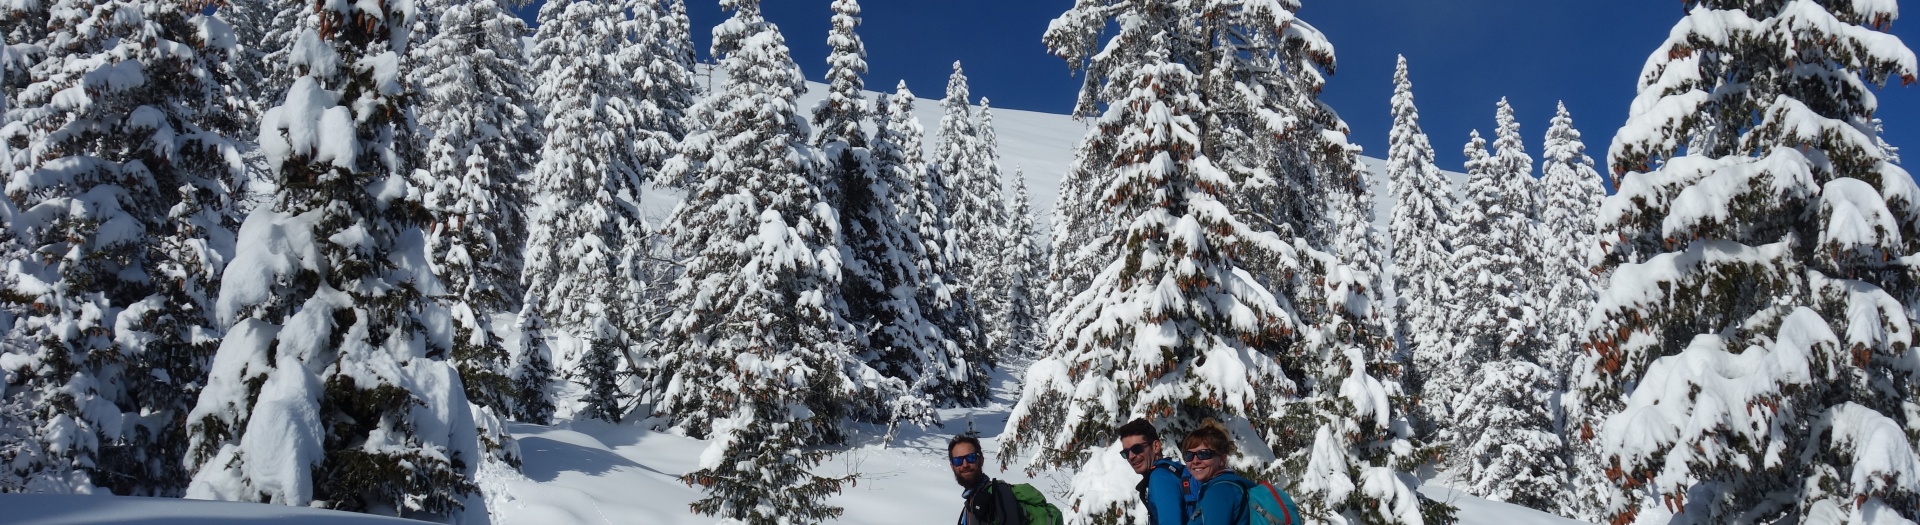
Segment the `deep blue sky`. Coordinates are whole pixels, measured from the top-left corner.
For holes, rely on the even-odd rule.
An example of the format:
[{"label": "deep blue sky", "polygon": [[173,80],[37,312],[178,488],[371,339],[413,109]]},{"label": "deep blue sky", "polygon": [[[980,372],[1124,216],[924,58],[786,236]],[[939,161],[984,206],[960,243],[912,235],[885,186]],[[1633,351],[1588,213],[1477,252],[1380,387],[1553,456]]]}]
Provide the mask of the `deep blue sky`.
[{"label": "deep blue sky", "polygon": [[[1556,102],[1564,100],[1585,137],[1590,155],[1602,166],[1610,139],[1626,118],[1638,74],[1648,54],[1660,44],[1683,12],[1680,1],[1670,0],[1303,0],[1299,17],[1325,32],[1337,50],[1338,68],[1322,95],[1352,127],[1352,138],[1371,156],[1384,156],[1391,119],[1388,107],[1396,53],[1408,56],[1423,126],[1433,142],[1441,168],[1458,171],[1469,129],[1478,129],[1491,140],[1495,102],[1504,95],[1514,106],[1529,148],[1537,156]],[[963,61],[975,96],[990,97],[995,107],[1061,113],[1069,111],[1080,83],[1063,60],[1050,55],[1039,41],[1049,22],[1072,5],[1072,0],[977,0],[962,2],[915,0],[865,0],[861,35],[868,50],[868,89],[889,90],[901,78],[922,98],[941,98],[952,61]],[[798,62],[811,80],[824,76],[830,0],[766,0],[762,5],[767,18],[780,26]],[[1913,157],[1920,154],[1920,86],[1901,88],[1897,83],[1879,91],[1887,140]],[[694,35],[704,57],[712,26],[725,18],[714,0],[688,0]],[[1920,45],[1920,19],[1895,23],[1893,32],[1912,46]]]}]

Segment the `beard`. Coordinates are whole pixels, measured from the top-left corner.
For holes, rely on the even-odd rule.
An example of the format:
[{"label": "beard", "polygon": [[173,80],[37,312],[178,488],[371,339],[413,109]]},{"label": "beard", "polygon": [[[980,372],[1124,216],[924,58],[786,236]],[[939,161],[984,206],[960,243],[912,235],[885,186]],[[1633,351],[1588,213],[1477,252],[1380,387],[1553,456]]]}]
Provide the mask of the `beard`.
[{"label": "beard", "polygon": [[968,472],[954,472],[955,482],[964,488],[972,488],[978,485],[985,477],[983,472],[976,470]]}]

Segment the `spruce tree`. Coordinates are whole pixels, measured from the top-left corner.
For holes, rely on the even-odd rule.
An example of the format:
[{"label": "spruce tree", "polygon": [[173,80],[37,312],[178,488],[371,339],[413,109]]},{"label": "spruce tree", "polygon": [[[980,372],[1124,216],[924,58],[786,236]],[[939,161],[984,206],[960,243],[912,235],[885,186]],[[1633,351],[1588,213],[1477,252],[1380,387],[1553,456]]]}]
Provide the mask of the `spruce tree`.
[{"label": "spruce tree", "polygon": [[410,148],[416,94],[404,84],[408,38],[416,13],[405,3],[372,13],[344,4],[317,4],[298,34],[288,67],[298,73],[282,103],[261,115],[261,145],[279,189],[271,208],[254,210],[240,231],[239,251],[226,270],[216,312],[231,328],[212,362],[212,372],[191,416],[189,463],[195,470],[188,497],[384,512],[434,519],[458,519],[476,489],[472,477],[480,458],[476,427],[457,370],[429,340],[424,291],[440,286],[430,270],[404,261],[423,261],[422,230],[426,210],[412,200],[408,177],[420,161]]},{"label": "spruce tree", "polygon": [[231,136],[240,131],[221,91],[223,66],[235,46],[230,27],[179,2],[140,1],[99,3],[56,2],[47,7],[40,59],[27,71],[8,75],[25,87],[16,92],[5,139],[22,146],[6,161],[9,253],[0,299],[20,317],[7,319],[8,388],[4,395],[19,443],[3,454],[11,472],[0,491],[91,492],[97,488],[124,495],[177,496],[186,489],[187,412],[192,409],[220,330],[209,313],[220,288],[219,271],[234,251],[232,190],[245,180]]},{"label": "spruce tree", "polygon": [[1552,371],[1524,357],[1510,356],[1480,365],[1470,386],[1472,394],[1463,399],[1457,429],[1472,429],[1453,453],[1461,459],[1461,476],[1467,492],[1495,501],[1500,501],[1554,513],[1561,512],[1566,481],[1565,444],[1555,428],[1554,400],[1557,393]]},{"label": "spruce tree", "polygon": [[1891,162],[1872,117],[1877,101],[1869,89],[1893,79],[1916,82],[1914,54],[1886,31],[1898,12],[1892,3],[1689,1],[1689,11],[1648,59],[1628,121],[1614,137],[1608,156],[1619,192],[1603,201],[1598,218],[1609,281],[1588,324],[1570,403],[1575,434],[1593,448],[1577,460],[1600,467],[1610,484],[1589,503],[1591,516],[1614,522],[1775,522],[1828,523],[1920,520],[1920,437],[1914,433],[1920,388],[1912,329],[1920,295],[1910,263],[1920,251],[1920,191],[1907,171]]},{"label": "spruce tree", "polygon": [[511,244],[526,237],[525,209],[529,200],[518,183],[537,157],[540,140],[528,110],[532,105],[524,72],[527,66],[521,42],[527,26],[492,0],[429,2],[425,5],[438,10],[436,33],[414,52],[421,90],[419,122],[428,137],[424,148],[427,164],[415,172],[415,184],[423,190],[422,203],[432,220],[427,232],[429,264],[446,288],[437,298],[452,320],[450,351],[472,402],[502,413],[510,404],[509,343],[498,338],[491,322],[497,314],[516,313],[524,292],[519,283],[522,267],[518,246]]},{"label": "spruce tree", "polygon": [[1010,182],[1012,186],[1008,210],[1010,224],[1002,238],[999,258],[1002,263],[1001,271],[1005,280],[1005,331],[1002,346],[994,346],[994,351],[1021,357],[1030,357],[1038,352],[1043,342],[1046,316],[1045,303],[1038,298],[1042,291],[1041,283],[1045,283],[1044,266],[1040,264],[1042,247],[1036,244],[1035,227],[1023,170],[1017,168]]},{"label": "spruce tree", "polygon": [[982,249],[978,256],[974,287],[985,337],[985,355],[997,368],[1000,355],[1012,349],[1012,327],[1010,318],[1013,308],[1010,286],[1014,262],[1005,258],[1014,234],[1011,230],[1019,220],[1008,206],[1004,177],[1000,169],[997,133],[994,129],[990,100],[982,97],[975,124],[983,173],[974,182],[982,187],[977,189],[994,201],[988,208],[990,219],[985,227]]},{"label": "spruce tree", "polygon": [[1598,281],[1591,270],[1590,256],[1594,254],[1599,242],[1593,218],[1606,194],[1599,176],[1565,105],[1561,103],[1546,135],[1543,148],[1540,215],[1543,238],[1539,245],[1544,249],[1541,283],[1547,285],[1538,296],[1545,299],[1540,308],[1542,332],[1549,337],[1541,364],[1555,373],[1557,388],[1565,389],[1566,377],[1587,319],[1597,298]]},{"label": "spruce tree", "polygon": [[[683,142],[659,178],[696,183],[665,226],[678,252],[691,255],[668,300],[676,307],[662,326],[664,340],[652,359],[666,374],[661,380],[663,421],[691,436],[712,439],[698,470],[680,478],[708,494],[691,505],[695,513],[746,523],[816,522],[838,516],[842,510],[824,503],[847,479],[821,477],[809,471],[829,455],[821,446],[846,441],[845,420],[855,414],[879,413],[883,407],[862,406],[861,400],[905,397],[905,384],[885,380],[850,354],[846,306],[841,296],[842,241],[839,218],[817,186],[826,163],[818,150],[808,145],[809,131],[795,102],[805,83],[777,28],[763,18],[756,0],[724,0],[721,6],[734,14],[716,28],[713,49],[730,83],[693,108],[699,128]],[[917,414],[887,414],[892,417],[925,417]]]},{"label": "spruce tree", "polygon": [[[1119,76],[1106,81],[1139,87],[1127,98],[1113,100],[1101,132],[1117,135],[1121,162],[1113,167],[1118,184],[1105,196],[1109,213],[1133,218],[1121,259],[1112,262],[1060,313],[1049,352],[1028,371],[1026,394],[1009,418],[1015,428],[1003,451],[1003,459],[1033,452],[1041,464],[1057,466],[1104,460],[1093,453],[1121,421],[1148,414],[1175,428],[1186,428],[1208,415],[1248,422],[1261,432],[1272,430],[1275,397],[1251,388],[1253,384],[1292,386],[1273,359],[1252,349],[1292,328],[1291,313],[1240,269],[1239,254],[1264,248],[1292,255],[1277,237],[1252,231],[1220,202],[1231,181],[1199,152],[1197,78],[1185,65],[1168,61],[1164,49],[1149,49],[1134,67],[1114,69]],[[1075,491],[1070,500],[1083,514],[1112,516],[1132,508],[1100,499],[1099,492]],[[1142,31],[1160,31],[1173,20],[1145,19]],[[1165,33],[1122,35],[1153,43]],[[1260,464],[1255,457],[1236,458],[1242,468]]]},{"label": "spruce tree", "polygon": [[[1438,430],[1439,442],[1458,450],[1477,429],[1444,423],[1459,420],[1481,365],[1504,356],[1510,334],[1523,326],[1518,292],[1521,267],[1519,221],[1510,214],[1514,207],[1505,189],[1496,160],[1488,152],[1486,143],[1475,129],[1465,149],[1467,179],[1454,217],[1452,269],[1459,282],[1454,289],[1447,325],[1453,327],[1454,346],[1444,361],[1449,364],[1435,368],[1425,384],[1426,401],[1434,407],[1436,420],[1443,422]],[[1459,454],[1450,456],[1452,466],[1461,464],[1466,456]]]},{"label": "spruce tree", "polygon": [[[1050,299],[1081,286],[1086,267],[1120,259],[1133,271],[1165,261],[1157,257],[1130,259],[1125,253],[1140,249],[1141,239],[1129,236],[1137,217],[1111,209],[1115,192],[1136,191],[1116,167],[1146,161],[1122,149],[1123,100],[1144,95],[1135,75],[1148,63],[1178,64],[1191,73],[1191,89],[1164,97],[1191,97],[1195,155],[1241,191],[1206,188],[1248,231],[1273,236],[1263,251],[1233,251],[1248,282],[1265,291],[1289,322],[1253,341],[1237,359],[1271,363],[1273,370],[1248,364],[1248,374],[1274,374],[1253,382],[1270,410],[1251,410],[1253,433],[1262,444],[1241,471],[1261,476],[1287,475],[1304,508],[1318,515],[1342,514],[1377,523],[1411,523],[1446,515],[1443,507],[1422,505],[1406,472],[1423,456],[1403,415],[1409,404],[1396,383],[1378,378],[1400,376],[1383,320],[1377,315],[1378,245],[1369,223],[1370,191],[1354,147],[1345,141],[1345,125],[1316,95],[1332,62],[1331,48],[1318,31],[1293,16],[1299,5],[1241,1],[1104,3],[1086,0],[1056,19],[1044,39],[1053,51],[1089,73],[1075,112],[1085,118],[1106,107],[1062,185],[1061,215],[1050,264],[1055,273]],[[1121,410],[1065,409],[1067,400],[1094,387],[1065,381],[1068,372],[1042,369],[1083,357],[1060,354],[1058,342],[1030,373],[1007,453],[1032,445],[1043,462],[1074,458],[1130,414]],[[1085,298],[1102,293],[1088,287],[1049,320],[1049,337],[1057,342],[1085,336],[1073,327]],[[1149,412],[1177,428],[1206,415],[1228,415],[1248,408],[1229,405]],[[1027,443],[1026,427],[1072,430]],[[1128,20],[1110,43],[1100,43],[1108,22]],[[1084,500],[1081,506],[1097,513],[1111,501]],[[1119,379],[1116,394],[1123,399],[1134,383]],[[1282,433],[1281,428],[1316,429]]]},{"label": "spruce tree", "polygon": [[[1501,185],[1506,203],[1501,210],[1512,224],[1515,246],[1514,253],[1520,257],[1520,267],[1510,269],[1517,303],[1513,314],[1525,326],[1541,326],[1540,310],[1550,285],[1543,272],[1534,270],[1547,267],[1553,259],[1547,256],[1547,250],[1526,248],[1543,246],[1546,239],[1540,223],[1539,192],[1540,183],[1532,176],[1534,161],[1527,152],[1511,104],[1503,97],[1496,105],[1496,139],[1493,145],[1494,154],[1488,167]],[[1546,357],[1543,353],[1549,344],[1544,332],[1537,330],[1513,330],[1506,333],[1506,344],[1529,356]]]},{"label": "spruce tree", "polygon": [[[916,259],[905,252],[909,247],[918,248],[918,235],[902,226],[891,201],[893,191],[876,170],[867,132],[860,127],[869,112],[864,98],[865,50],[857,32],[860,8],[855,0],[839,0],[832,4],[833,15],[827,40],[829,48],[826,97],[814,106],[812,122],[816,127],[812,143],[830,162],[823,170],[822,198],[837,210],[847,250],[841,278],[852,342],[864,362],[890,376],[911,381],[920,371],[909,364],[923,346],[918,337],[927,334],[915,303],[893,293],[919,283],[918,267],[909,267]],[[884,115],[876,126],[886,126]]]},{"label": "spruce tree", "polygon": [[534,70],[541,72],[535,97],[545,105],[542,129],[547,139],[530,179],[534,198],[523,278],[530,304],[536,305],[539,319],[529,321],[546,328],[545,336],[563,345],[554,345],[556,367],[586,391],[580,410],[586,417],[618,422],[625,415],[629,394],[623,388],[623,375],[634,372],[627,365],[638,307],[634,301],[630,252],[647,232],[637,212],[641,177],[648,175],[660,132],[640,126],[649,115],[637,111],[629,98],[634,94],[625,72],[615,70],[619,50],[629,41],[616,22],[624,19],[619,6],[599,0],[549,2],[541,8],[539,30],[535,33]]},{"label": "spruce tree", "polygon": [[869,349],[879,354],[867,361],[884,374],[907,382],[925,402],[936,404],[957,398],[982,382],[964,357],[961,345],[929,313],[928,308],[939,308],[938,298],[952,296],[936,254],[924,240],[921,207],[926,201],[928,170],[924,155],[924,132],[913,112],[915,97],[902,81],[878,111],[881,120],[871,144],[871,180],[862,184],[874,190],[870,205],[850,207],[860,225],[846,229],[849,243],[860,262],[847,265],[849,269],[865,264],[876,284],[846,283],[844,291],[857,318],[857,298],[863,285],[873,291],[887,291],[889,298],[873,302],[876,321]]},{"label": "spruce tree", "polygon": [[[1446,233],[1452,226],[1454,205],[1451,182],[1434,163],[1434,154],[1428,137],[1421,128],[1405,57],[1401,56],[1396,67],[1391,110],[1394,117],[1387,158],[1387,170],[1395,201],[1389,225],[1393,245],[1394,281],[1397,296],[1395,330],[1404,346],[1403,355],[1410,356],[1409,387],[1413,395],[1426,396],[1425,384],[1454,365],[1447,310],[1451,305],[1453,280],[1451,236]],[[1425,411],[1417,420],[1423,434],[1430,435],[1438,421],[1435,413]]]},{"label": "spruce tree", "polygon": [[[1552,122],[1544,144],[1542,221],[1554,261],[1546,270],[1552,277],[1543,310],[1546,333],[1554,337],[1546,359],[1562,392],[1570,390],[1570,378],[1580,374],[1572,368],[1580,355],[1587,321],[1595,306],[1602,280],[1592,272],[1600,242],[1594,218],[1605,195],[1600,178],[1563,103]],[[1568,415],[1564,409],[1557,415],[1563,440],[1567,441],[1570,497],[1561,499],[1560,514],[1594,519],[1579,505],[1610,485],[1601,466],[1590,460],[1597,454],[1590,441],[1578,439],[1577,432],[1568,427]]]},{"label": "spruce tree", "polygon": [[838,141],[855,148],[866,147],[866,133],[860,127],[867,117],[867,104],[863,96],[864,83],[863,76],[867,71],[864,46],[856,30],[860,24],[861,8],[856,0],[835,0],[832,4],[833,15],[828,42],[830,49],[827,78],[828,94],[813,110],[813,121],[817,136],[813,143],[816,147]]},{"label": "spruce tree", "polygon": [[[982,317],[983,293],[990,291],[983,273],[989,268],[995,242],[995,228],[1002,213],[995,167],[991,169],[972,108],[968,81],[959,62],[955,62],[948,82],[939,129],[939,139],[928,169],[930,185],[937,186],[937,241],[929,244],[937,248],[948,296],[934,321],[953,342],[959,345],[970,375],[983,378],[993,361],[987,346],[987,325]],[[986,380],[974,380],[961,383],[965,386],[939,402],[944,405],[976,406],[987,402]]]},{"label": "spruce tree", "polygon": [[298,73],[291,66],[291,48],[300,32],[303,18],[313,11],[307,2],[275,0],[227,0],[215,14],[233,28],[236,47],[225,67],[233,81],[224,85],[231,104],[238,108],[237,116],[246,129],[257,129],[259,118],[266,110],[279,104]]},{"label": "spruce tree", "polygon": [[1566,476],[1565,447],[1552,406],[1560,384],[1554,378],[1550,337],[1540,327],[1544,291],[1550,282],[1539,269],[1554,260],[1543,254],[1530,155],[1526,153],[1510,104],[1503,98],[1497,103],[1495,152],[1491,158],[1469,160],[1479,167],[1479,179],[1469,179],[1469,207],[1461,214],[1462,242],[1458,269],[1461,280],[1459,304],[1467,310],[1460,326],[1470,327],[1461,338],[1460,389],[1452,398],[1453,424],[1439,434],[1453,449],[1449,459],[1471,494],[1548,511],[1558,511]]},{"label": "spruce tree", "polygon": [[508,412],[514,420],[541,425],[551,425],[556,411],[553,388],[556,372],[545,334],[544,320],[537,314],[538,306],[530,302],[523,306],[518,318],[521,337],[521,346],[515,354],[510,374],[511,388],[511,406]]},{"label": "spruce tree", "polygon": [[1541,284],[1547,282],[1539,265],[1553,259],[1541,256],[1533,195],[1532,161],[1525,151],[1510,105],[1504,98],[1497,104],[1495,153],[1488,158],[1476,132],[1469,146],[1469,183],[1457,225],[1456,271],[1461,280],[1457,305],[1463,309],[1458,325],[1464,327],[1455,364],[1460,390],[1454,391],[1448,405],[1453,413],[1439,435],[1452,449],[1449,463],[1470,494],[1547,511],[1559,511],[1566,479],[1565,448],[1553,409],[1559,383],[1553,378],[1551,351],[1538,327]]},{"label": "spruce tree", "polygon": [[[1053,213],[1047,253],[1047,276],[1043,298],[1048,312],[1059,312],[1076,296],[1089,286],[1100,262],[1112,260],[1120,244],[1113,232],[1117,230],[1112,218],[1101,212],[1095,205],[1107,182],[1107,165],[1113,160],[1113,139],[1104,134],[1088,133],[1076,147],[1074,160],[1061,180]],[[1087,119],[1090,115],[1075,114],[1077,119]]]}]

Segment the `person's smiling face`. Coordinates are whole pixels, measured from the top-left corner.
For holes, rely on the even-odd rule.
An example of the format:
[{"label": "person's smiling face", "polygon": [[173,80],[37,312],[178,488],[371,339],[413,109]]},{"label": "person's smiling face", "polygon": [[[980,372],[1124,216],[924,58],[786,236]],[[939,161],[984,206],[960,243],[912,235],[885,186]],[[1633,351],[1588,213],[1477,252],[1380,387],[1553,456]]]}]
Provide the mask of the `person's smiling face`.
[{"label": "person's smiling face", "polygon": [[1225,459],[1224,455],[1205,445],[1201,445],[1186,451],[1183,455],[1189,472],[1196,480],[1205,481],[1214,477],[1224,471]]},{"label": "person's smiling face", "polygon": [[954,445],[949,452],[950,465],[957,483],[963,487],[971,488],[977,486],[984,476],[982,470],[983,456],[977,447],[970,443],[963,442]]},{"label": "person's smiling face", "polygon": [[1122,454],[1136,473],[1144,475],[1153,468],[1153,462],[1162,455],[1161,443],[1157,440],[1148,441],[1145,436],[1124,436],[1120,442]]}]

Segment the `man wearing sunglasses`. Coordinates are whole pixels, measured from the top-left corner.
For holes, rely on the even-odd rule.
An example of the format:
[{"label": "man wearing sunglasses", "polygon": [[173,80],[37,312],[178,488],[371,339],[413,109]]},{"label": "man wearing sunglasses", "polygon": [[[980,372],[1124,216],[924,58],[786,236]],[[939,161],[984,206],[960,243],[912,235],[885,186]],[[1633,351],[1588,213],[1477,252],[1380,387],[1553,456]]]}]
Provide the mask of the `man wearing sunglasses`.
[{"label": "man wearing sunglasses", "polygon": [[960,434],[949,441],[949,460],[956,482],[964,488],[963,497],[965,501],[958,525],[1011,525],[1027,523],[1026,516],[1011,486],[986,476],[983,471],[985,458],[978,438],[971,434]]},{"label": "man wearing sunglasses", "polygon": [[1150,525],[1184,525],[1198,498],[1198,485],[1188,473],[1184,465],[1163,456],[1162,444],[1156,428],[1142,417],[1121,426],[1118,431],[1121,455],[1142,478],[1136,488],[1142,501],[1147,503]]}]

